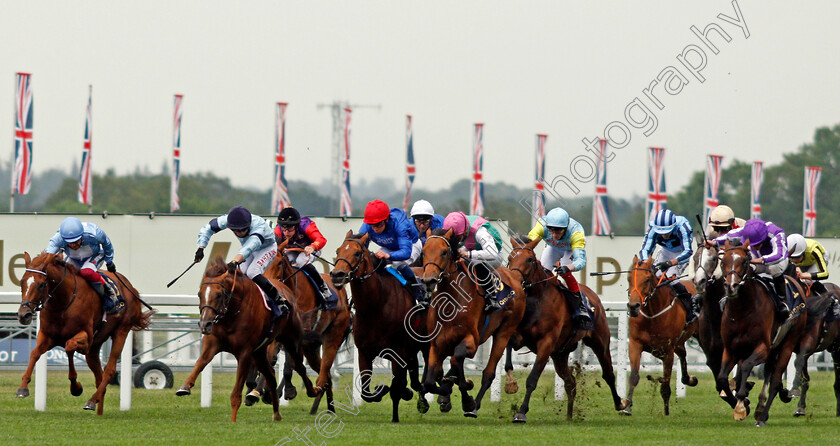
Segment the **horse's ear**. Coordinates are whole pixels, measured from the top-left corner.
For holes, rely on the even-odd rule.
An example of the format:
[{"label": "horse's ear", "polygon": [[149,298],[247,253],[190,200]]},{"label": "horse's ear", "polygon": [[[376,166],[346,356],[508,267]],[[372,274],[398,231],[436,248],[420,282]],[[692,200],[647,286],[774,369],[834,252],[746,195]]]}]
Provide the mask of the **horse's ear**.
[{"label": "horse's ear", "polygon": [[523,244],[518,241],[516,237],[512,236],[511,235],[510,240],[511,245],[515,248],[519,248],[523,247]]},{"label": "horse's ear", "polygon": [[345,237],[347,239],[351,238],[353,235],[353,231],[351,230],[349,230]]},{"label": "horse's ear", "polygon": [[635,267],[635,266],[639,264],[639,259],[638,255],[635,255],[633,261],[632,265]]},{"label": "horse's ear", "polygon": [[742,246],[746,249],[749,249],[750,245],[750,243],[749,239],[746,239]]},{"label": "horse's ear", "polygon": [[534,240],[532,240],[526,244],[526,247],[532,250],[535,249],[541,240],[538,238]]},{"label": "horse's ear", "polygon": [[25,251],[24,253],[25,267],[28,268],[30,264],[31,260],[31,258],[28,252]]},{"label": "horse's ear", "polygon": [[432,231],[430,227],[428,230],[427,228],[426,234],[427,239],[428,237],[432,236]]},{"label": "horse's ear", "polygon": [[361,243],[365,245],[367,245],[368,242],[370,238],[369,233],[365,233],[360,239]]},{"label": "horse's ear", "polygon": [[277,248],[278,253],[279,253],[286,248],[289,242],[289,240],[287,237],[283,242],[278,245]]},{"label": "horse's ear", "polygon": [[453,229],[451,228],[449,229],[448,229],[444,235],[443,235],[445,239],[450,240],[452,237],[453,233]]}]

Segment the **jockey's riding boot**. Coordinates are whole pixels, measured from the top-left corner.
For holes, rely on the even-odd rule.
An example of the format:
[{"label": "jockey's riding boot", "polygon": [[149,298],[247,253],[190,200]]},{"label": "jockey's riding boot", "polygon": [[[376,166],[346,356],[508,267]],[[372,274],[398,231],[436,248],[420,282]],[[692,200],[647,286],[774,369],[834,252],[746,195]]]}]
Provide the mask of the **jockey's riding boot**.
[{"label": "jockey's riding boot", "polygon": [[479,263],[474,265],[473,270],[479,285],[483,291],[485,300],[485,304],[484,311],[490,313],[498,310],[503,307],[497,299],[497,293],[501,286],[501,280],[493,274],[487,266],[481,263]]},{"label": "jockey's riding boot", "polygon": [[331,298],[331,292],[323,279],[311,263],[303,266],[304,271],[317,285],[318,291],[315,295],[316,305],[319,310],[324,311],[328,310],[326,300]]},{"label": "jockey's riding boot", "polygon": [[288,314],[290,310],[289,305],[287,300],[281,296],[279,292],[268,279],[259,274],[252,279],[263,291],[270,300],[276,303],[279,312],[274,316],[282,317]]},{"label": "jockey's riding boot", "polygon": [[785,280],[785,275],[780,275],[772,278],[776,295],[776,301],[775,299],[777,313],[781,320],[786,320],[790,314],[790,311],[787,305],[787,294]]},{"label": "jockey's riding boot", "polygon": [[827,293],[827,290],[825,286],[822,282],[818,281],[813,281],[811,284],[810,290],[812,295],[817,294],[822,295]]},{"label": "jockey's riding boot", "polygon": [[107,315],[112,315],[121,312],[125,307],[124,303],[119,301],[117,297],[113,293],[111,289],[101,282],[95,282],[90,284],[102,300],[103,308]]},{"label": "jockey's riding boot", "polygon": [[703,294],[699,293],[697,293],[691,297],[692,301],[693,307],[698,313],[698,315],[701,308],[702,308],[703,300]]},{"label": "jockey's riding boot", "polygon": [[683,302],[685,307],[687,309],[686,322],[686,326],[696,321],[699,315],[693,302],[692,296],[687,290],[683,284],[679,282],[676,282],[671,284],[677,294],[676,298],[678,298]]},{"label": "jockey's riding boot", "polygon": [[410,266],[404,265],[397,269],[397,270],[406,281],[406,285],[411,293],[415,302],[423,302],[425,294],[422,287]]},{"label": "jockey's riding boot", "polygon": [[588,300],[582,290],[572,294],[577,297],[576,308],[573,313],[573,320],[577,328],[584,330],[594,330],[594,325],[587,308]]}]

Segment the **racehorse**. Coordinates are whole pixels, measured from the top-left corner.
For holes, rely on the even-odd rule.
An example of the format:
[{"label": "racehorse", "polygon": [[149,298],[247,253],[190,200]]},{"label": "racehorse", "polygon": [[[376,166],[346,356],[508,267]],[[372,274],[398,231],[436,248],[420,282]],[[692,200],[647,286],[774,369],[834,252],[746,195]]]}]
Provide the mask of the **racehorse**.
[{"label": "racehorse", "polygon": [[[18,314],[19,323],[29,325],[39,310],[41,326],[37,336],[36,346],[31,352],[28,366],[22,378],[21,386],[17,391],[17,397],[21,398],[29,396],[28,387],[35,363],[41,355],[56,346],[63,346],[68,356],[70,391],[73,396],[80,396],[84,387],[78,382],[74,362],[74,353],[84,354],[88,365],[94,375],[97,390],[84,406],[86,410],[96,409],[98,415],[102,415],[107,384],[116,373],[116,365],[130,330],[138,331],[148,328],[154,311],[142,312],[138,292],[121,273],[106,273],[109,277],[118,279],[120,292],[125,300],[125,309],[118,314],[108,316],[102,323],[103,313],[101,301],[98,295],[72,264],[67,263],[55,254],[42,253],[33,259],[25,251],[24,256],[26,270],[20,282],[22,299]],[[110,356],[103,372],[100,360],[100,348],[108,338],[112,339]]]},{"label": "racehorse", "polygon": [[834,390],[836,402],[836,416],[840,417],[840,319],[829,322],[825,321],[826,314],[833,302],[831,296],[840,296],[840,287],[833,283],[823,282],[827,292],[817,295],[812,295],[806,300],[807,320],[806,328],[795,349],[797,354],[795,361],[796,374],[791,392],[799,386],[800,392],[798,406],[793,415],[798,417],[806,415],[806,396],[809,389],[810,377],[807,367],[808,360],[814,353],[825,350],[831,353],[834,366],[835,377]]},{"label": "racehorse", "polygon": [[526,382],[526,396],[514,417],[513,422],[525,422],[531,395],[536,388],[540,376],[549,358],[553,359],[556,373],[563,379],[567,397],[567,418],[571,420],[576,393],[576,381],[568,366],[568,355],[576,349],[580,340],[593,350],[602,368],[602,376],[610,389],[616,410],[622,410],[629,406],[629,401],[621,399],[616,390],[614,374],[610,352],[610,333],[605,311],[597,294],[581,283],[580,288],[586,295],[591,305],[595,307],[594,330],[588,331],[578,330],[574,327],[568,302],[562,292],[557,278],[540,265],[534,250],[541,239],[532,241],[525,238],[511,238],[512,250],[509,256],[509,269],[520,274],[527,301],[525,313],[518,328],[520,343],[538,355]]},{"label": "racehorse", "polygon": [[[695,272],[693,282],[697,292],[702,295],[701,309],[698,321],[698,329],[695,334],[706,357],[706,363],[716,378],[721,368],[721,360],[724,348],[721,333],[721,323],[722,313],[719,302],[725,295],[723,279],[715,276],[719,260],[719,251],[717,246],[711,247],[706,246],[699,238],[694,255],[694,262]],[[730,386],[726,386],[723,390],[725,394],[720,397],[730,404],[734,410],[735,399]]]},{"label": "racehorse", "polygon": [[[525,294],[521,284],[507,268],[497,268],[496,272],[505,284],[513,288],[514,294],[501,310],[488,314],[483,311],[484,303],[481,288],[460,257],[458,248],[461,236],[453,236],[453,230],[436,229],[428,235],[422,251],[423,265],[422,281],[428,293],[433,293],[426,326],[431,338],[427,366],[424,373],[424,388],[432,393],[446,395],[452,388],[437,386],[436,379],[441,372],[444,359],[448,356],[452,357],[451,364],[457,378],[462,397],[462,408],[466,417],[476,417],[484,394],[490,387],[495,376],[495,368],[509,341],[522,319],[525,309]],[[464,358],[473,358],[479,345],[492,336],[493,341],[488,362],[482,373],[481,387],[475,400],[467,393],[473,386],[464,376]]]},{"label": "racehorse", "polygon": [[[753,367],[765,363],[765,378],[755,415],[757,426],[764,426],[769,416],[769,409],[777,393],[783,402],[790,402],[790,397],[781,380],[793,350],[804,330],[807,317],[803,315],[788,321],[790,328],[782,339],[771,341],[783,321],[775,321],[775,304],[767,289],[753,276],[750,261],[749,242],[738,246],[731,246],[728,241],[725,246],[721,265],[728,302],[723,312],[721,331],[724,347],[720,371],[717,377],[717,388],[719,392],[728,387],[728,375],[737,363],[737,369],[734,419],[740,421],[744,420],[749,413],[749,407],[747,379]],[[797,291],[802,294],[801,288],[795,281],[791,280]]]},{"label": "racehorse", "polygon": [[[272,315],[258,286],[240,272],[238,268],[228,268],[220,257],[215,257],[208,267],[199,290],[200,312],[199,326],[202,334],[202,351],[191,373],[183,385],[176,392],[177,396],[189,395],[198,375],[218,352],[224,351],[233,354],[238,362],[236,379],[230,399],[232,411],[231,422],[235,422],[242,399],[243,384],[253,363],[266,379],[273,408],[273,420],[281,420],[274,373],[268,359],[266,348],[275,338],[281,342],[294,363],[295,369],[301,377],[310,397],[315,397],[315,391],[306,373],[299,347],[303,334],[300,318],[293,302],[289,302],[290,312],[280,320],[272,321]],[[289,289],[280,283],[272,282],[281,295],[288,300],[292,297]]]},{"label": "racehorse", "polygon": [[[310,366],[319,373],[315,386],[317,396],[311,412],[315,414],[323,391],[327,396],[328,409],[334,412],[332,384],[330,373],[338,349],[349,333],[351,318],[345,289],[337,289],[338,303],[335,309],[323,312],[317,310],[315,293],[320,292],[306,277],[304,273],[292,265],[285,253],[292,252],[303,252],[301,248],[287,248],[288,240],[284,240],[278,247],[279,253],[263,275],[272,279],[278,279],[292,290],[297,309],[300,313],[304,329],[304,336],[301,348]],[[291,393],[296,394],[291,382],[291,364],[287,360],[284,372],[285,393],[288,400]],[[323,274],[325,282],[329,287],[328,275]],[[323,345],[323,359],[320,353]]]},{"label": "racehorse", "polygon": [[[340,289],[349,282],[356,311],[353,323],[353,334],[362,375],[361,396],[364,402],[379,402],[388,391],[392,400],[392,422],[399,422],[399,400],[411,401],[413,393],[408,387],[407,371],[411,379],[411,387],[419,392],[418,409],[423,414],[429,409],[418,376],[418,352],[427,357],[427,343],[421,341],[425,335],[426,315],[419,306],[415,306],[412,294],[401,285],[398,279],[381,270],[384,262],[375,265],[372,254],[367,247],[369,240],[369,234],[354,234],[349,230],[345,239],[336,251],[338,257],[330,274],[333,285]],[[390,360],[392,373],[391,387],[378,384],[371,393],[370,383],[373,372],[373,361],[378,356]]]},{"label": "racehorse", "polygon": [[[689,375],[686,360],[685,341],[693,335],[697,328],[697,322],[685,326],[687,311],[679,302],[673,289],[665,284],[669,281],[662,275],[658,280],[652,265],[652,257],[642,262],[635,255],[628,278],[628,309],[630,317],[629,324],[629,356],[631,369],[629,390],[627,398],[631,404],[621,412],[631,416],[633,393],[639,381],[640,360],[642,351],[648,352],[663,362],[663,376],[657,380],[648,374],[649,380],[661,383],[660,392],[664,402],[664,414],[669,416],[670,382],[675,352],[679,358],[682,374],[682,383],[689,386],[697,386],[697,377]],[[693,283],[683,282],[689,292],[693,293]]]}]

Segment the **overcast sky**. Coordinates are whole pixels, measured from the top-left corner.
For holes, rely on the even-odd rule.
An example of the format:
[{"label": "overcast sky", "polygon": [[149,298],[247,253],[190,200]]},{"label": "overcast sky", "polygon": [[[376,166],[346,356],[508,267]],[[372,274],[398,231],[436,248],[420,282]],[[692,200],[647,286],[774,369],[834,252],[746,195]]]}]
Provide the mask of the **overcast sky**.
[{"label": "overcast sky", "polygon": [[[273,180],[274,103],[287,101],[287,179],[318,182],[330,176],[331,115],[315,106],[341,99],[382,109],[358,109],[353,115],[351,146],[352,181],[390,176],[401,187],[405,174],[405,114],[413,114],[418,188],[441,189],[470,174],[474,122],[485,122],[484,179],[528,187],[533,184],[535,133],[548,133],[546,178],[570,174],[569,160],[586,152],[581,138],[600,138],[609,122],[619,121],[631,131],[631,139],[607,168],[610,193],[622,197],[646,193],[646,146],[665,147],[666,178],[670,192],[686,184],[686,172],[703,169],[705,153],[724,154],[724,167],[734,158],[776,164],[784,154],[811,140],[815,128],[840,122],[840,3],[833,1],[796,2],[741,0],[737,2],[746,30],[719,17],[739,18],[731,1],[718,0],[693,2],[653,1],[378,1],[109,1],[26,1],[3,1],[0,26],[0,88],[0,120],[9,126],[8,150],[0,150],[0,162],[8,163],[11,152],[15,71],[31,72],[34,97],[34,171],[67,167],[80,159],[88,85],[93,84],[93,170],[99,174],[112,167],[122,174],[147,165],[155,173],[171,159],[173,94],[183,94],[182,173],[212,172],[230,177],[234,185],[269,189]],[[657,126],[648,136],[628,123],[624,109],[636,98],[656,116]],[[702,32],[710,22],[718,24],[731,41],[712,31],[709,38],[719,51],[717,55],[689,29],[693,24]],[[691,45],[704,52],[707,66],[694,76],[676,57],[688,48],[687,64],[698,64],[701,58]],[[672,95],[652,82],[671,65],[687,82],[671,71]],[[592,194],[593,183],[580,183],[581,193]],[[645,112],[637,106],[630,115],[639,121]],[[648,88],[662,110],[642,90]]]}]

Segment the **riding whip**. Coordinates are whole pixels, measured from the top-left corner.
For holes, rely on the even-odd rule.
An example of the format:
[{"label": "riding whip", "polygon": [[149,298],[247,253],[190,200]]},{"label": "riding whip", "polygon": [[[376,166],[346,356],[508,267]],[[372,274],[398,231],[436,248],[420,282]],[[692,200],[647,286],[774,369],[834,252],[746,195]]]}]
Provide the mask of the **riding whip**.
[{"label": "riding whip", "polygon": [[120,275],[115,272],[114,275],[119,281],[123,286],[125,288],[129,290],[135,297],[139,301],[147,308],[151,311],[156,311],[155,309],[148,304],[136,293],[134,291],[131,287],[127,286],[120,276]]},{"label": "riding whip", "polygon": [[186,268],[186,270],[166,285],[167,288],[171,287],[174,283],[182,277],[188,271],[196,264],[199,262],[194,261],[193,263]]}]

